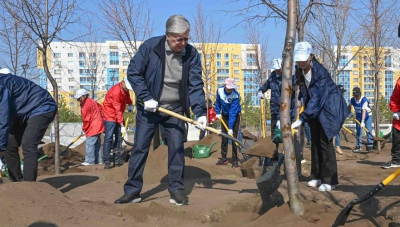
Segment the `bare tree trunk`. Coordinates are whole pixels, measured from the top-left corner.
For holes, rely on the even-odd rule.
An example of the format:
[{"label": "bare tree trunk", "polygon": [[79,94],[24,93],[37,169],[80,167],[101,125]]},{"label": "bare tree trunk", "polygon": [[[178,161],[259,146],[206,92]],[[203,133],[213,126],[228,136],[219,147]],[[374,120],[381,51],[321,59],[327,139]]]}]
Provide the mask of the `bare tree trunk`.
[{"label": "bare tree trunk", "polygon": [[292,90],[292,79],[293,55],[296,33],[296,14],[297,0],[288,0],[288,15],[286,35],[285,46],[283,52],[283,72],[281,104],[281,120],[283,140],[283,145],[285,152],[285,166],[288,185],[289,202],[292,213],[296,215],[303,215],[304,209],[301,200],[296,164],[296,156],[294,153],[293,138],[291,134],[290,101]]}]

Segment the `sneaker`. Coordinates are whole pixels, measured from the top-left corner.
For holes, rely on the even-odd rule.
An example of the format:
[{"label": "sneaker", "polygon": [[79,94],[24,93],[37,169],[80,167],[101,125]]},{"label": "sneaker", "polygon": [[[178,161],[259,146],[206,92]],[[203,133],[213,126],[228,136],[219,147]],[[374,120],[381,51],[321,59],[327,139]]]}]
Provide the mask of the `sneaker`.
[{"label": "sneaker", "polygon": [[90,166],[95,164],[86,163],[88,162],[84,162],[80,164],[83,166]]},{"label": "sneaker", "polygon": [[226,158],[223,158],[219,159],[219,161],[215,164],[218,165],[224,165],[228,164],[228,160]]},{"label": "sneaker", "polygon": [[232,162],[232,168],[238,168],[239,167],[238,162],[239,161],[235,160],[233,161]]},{"label": "sneaker", "polygon": [[383,164],[380,166],[385,169],[392,168],[396,168],[400,167],[400,163],[396,161],[392,161],[394,160],[391,161]]},{"label": "sneaker", "polygon": [[338,146],[336,147],[336,151],[339,155],[343,155],[343,151],[341,150],[340,146]]},{"label": "sneaker", "polygon": [[373,147],[369,147],[371,146],[367,147],[367,152],[371,153],[374,152]]},{"label": "sneaker", "polygon": [[186,198],[182,195],[180,191],[173,191],[175,192],[170,192],[170,203],[173,203],[177,205],[178,206],[184,205],[188,205],[188,201],[187,198]]},{"label": "sneaker", "polygon": [[104,169],[111,169],[112,168],[110,163],[105,163]]},{"label": "sneaker", "polygon": [[307,162],[305,161],[307,160],[303,159],[301,160],[301,164],[303,164]]},{"label": "sneaker", "polygon": [[325,184],[321,184],[318,189],[318,191],[330,191],[335,189],[335,186],[333,185]]},{"label": "sneaker", "polygon": [[316,187],[320,185],[321,185],[321,180],[317,179],[313,180],[312,180],[307,183],[308,186],[311,187]]},{"label": "sneaker", "polygon": [[115,201],[114,203],[117,204],[134,203],[139,203],[141,202],[141,198],[140,195],[124,194],[123,196],[116,200]]},{"label": "sneaker", "polygon": [[115,165],[120,166],[124,164],[124,161],[122,159],[118,159],[117,161],[116,159]]},{"label": "sneaker", "polygon": [[356,146],[354,150],[353,148],[353,152],[356,153],[362,152],[362,150],[360,146]]}]

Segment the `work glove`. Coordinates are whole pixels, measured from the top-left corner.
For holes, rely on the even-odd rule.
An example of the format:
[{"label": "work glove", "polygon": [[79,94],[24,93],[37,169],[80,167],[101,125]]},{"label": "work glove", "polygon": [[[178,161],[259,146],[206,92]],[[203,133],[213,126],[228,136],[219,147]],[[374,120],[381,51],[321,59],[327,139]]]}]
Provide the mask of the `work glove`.
[{"label": "work glove", "polygon": [[362,129],[363,128],[365,127],[365,122],[363,120],[360,125]]},{"label": "work glove", "polygon": [[393,119],[398,120],[400,119],[400,112],[397,112],[393,114]]},{"label": "work glove", "polygon": [[158,102],[152,99],[149,100],[144,102],[144,109],[147,111],[151,112],[155,112],[157,111],[158,103]]},{"label": "work glove", "polygon": [[262,92],[260,90],[257,94],[257,97],[261,99],[265,98],[264,97]]},{"label": "work glove", "polygon": [[233,130],[231,129],[228,130],[228,135],[233,136]]},{"label": "work glove", "polygon": [[[1,160],[0,158],[0,170],[3,170],[4,165],[2,161]],[[1,154],[1,150],[0,152]]]},{"label": "work glove", "polygon": [[216,117],[219,119],[222,117],[221,114],[217,114]]},{"label": "work glove", "polygon": [[133,112],[133,107],[134,106],[130,105],[128,107],[128,112]]},{"label": "work glove", "polygon": [[81,136],[85,136],[85,132],[83,131],[81,131]]},{"label": "work glove", "polygon": [[123,126],[121,126],[121,134],[127,133],[126,132],[126,128]]},{"label": "work glove", "polygon": [[294,129],[297,129],[300,125],[301,127],[302,122],[303,124],[302,120],[298,119],[298,120],[293,123],[292,123],[291,127],[292,131]]},{"label": "work glove", "polygon": [[280,120],[278,120],[276,124],[276,128],[277,126],[279,130],[280,128]]},{"label": "work glove", "polygon": [[202,116],[198,118],[197,117],[197,122],[202,123],[200,124],[196,124],[196,128],[197,128],[204,131],[207,125],[207,120],[206,116]]}]

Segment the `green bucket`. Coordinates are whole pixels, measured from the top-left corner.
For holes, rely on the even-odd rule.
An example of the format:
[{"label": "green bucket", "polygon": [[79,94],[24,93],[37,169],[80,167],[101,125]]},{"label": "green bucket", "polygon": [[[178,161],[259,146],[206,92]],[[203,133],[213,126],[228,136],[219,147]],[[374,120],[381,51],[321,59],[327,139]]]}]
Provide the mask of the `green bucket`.
[{"label": "green bucket", "polygon": [[202,144],[198,144],[193,147],[193,157],[197,159],[204,158],[208,158],[210,156],[211,148],[218,142],[214,142],[210,147],[205,146],[207,145]]}]

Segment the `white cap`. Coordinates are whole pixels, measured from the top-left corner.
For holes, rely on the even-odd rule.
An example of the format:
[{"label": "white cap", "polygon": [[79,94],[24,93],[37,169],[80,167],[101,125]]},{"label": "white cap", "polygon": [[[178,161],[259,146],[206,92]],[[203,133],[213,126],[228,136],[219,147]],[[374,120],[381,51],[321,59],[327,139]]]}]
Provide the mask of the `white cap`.
[{"label": "white cap", "polygon": [[272,70],[276,70],[281,69],[282,61],[282,59],[280,58],[276,58],[278,59],[273,59],[272,64]]},{"label": "white cap", "polygon": [[7,68],[1,68],[0,71],[1,74],[11,74],[11,71]]},{"label": "white cap", "polygon": [[310,55],[311,53],[312,55],[313,51],[311,44],[307,42],[300,42],[295,44],[294,53],[294,61],[307,61]]},{"label": "white cap", "polygon": [[75,96],[73,97],[76,99],[78,99],[83,96],[88,94],[86,90],[84,89],[78,89],[76,92]]},{"label": "white cap", "polygon": [[127,78],[128,77],[124,77],[123,81],[124,81],[127,88],[127,89],[132,90],[133,90],[130,83]]},{"label": "white cap", "polygon": [[231,89],[236,89],[236,83],[234,79],[232,78],[227,78],[224,83],[224,86],[225,84],[226,88]]}]

